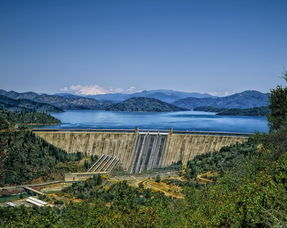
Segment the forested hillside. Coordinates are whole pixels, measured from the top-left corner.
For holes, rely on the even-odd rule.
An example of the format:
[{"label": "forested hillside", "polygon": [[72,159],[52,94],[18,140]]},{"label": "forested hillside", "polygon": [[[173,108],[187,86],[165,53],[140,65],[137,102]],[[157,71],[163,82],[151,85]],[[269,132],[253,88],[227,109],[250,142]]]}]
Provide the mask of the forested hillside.
[{"label": "forested hillside", "polygon": [[62,109],[49,104],[37,102],[26,99],[14,99],[1,95],[0,96],[0,109],[2,109],[10,111],[29,111],[48,112],[63,112],[63,110]]},{"label": "forested hillside", "polygon": [[38,137],[29,130],[21,130],[15,127],[16,124],[50,124],[59,123],[59,120],[45,113],[29,112],[11,112],[0,110],[0,136],[0,186],[8,184],[14,185],[28,183],[38,178],[43,178],[43,180],[47,180],[52,179],[50,175],[55,174],[60,175],[72,168],[77,169],[73,162],[82,158],[82,153],[73,154],[69,154],[64,151],[57,148]]},{"label": "forested hillside", "polygon": [[166,112],[179,111],[183,111],[187,109],[177,107],[173,105],[169,104],[153,98],[139,97],[134,97],[136,98],[131,98],[122,102],[112,105],[105,110],[112,111],[116,111],[137,112]]},{"label": "forested hillside", "polygon": [[[287,163],[286,142],[287,130],[285,129],[277,133],[267,136],[268,135],[257,136],[256,142],[253,142],[257,149],[253,146],[242,148],[238,147],[238,157],[234,152],[234,148],[225,148],[225,151],[217,154],[215,158],[211,156],[195,161],[195,166],[191,169],[215,172],[216,171],[223,171],[222,175],[214,184],[201,189],[188,188],[187,199],[191,213],[190,219],[195,226],[210,226],[257,227],[282,226],[287,223],[287,204],[286,193],[287,185],[286,181],[287,175]],[[280,143],[279,139],[283,140]]]},{"label": "forested hillside", "polygon": [[67,163],[73,161],[81,159],[82,155],[80,154],[69,154],[49,144],[29,131],[13,131],[9,132],[0,132],[0,185],[9,184],[15,185],[29,182],[37,178],[42,177],[48,179],[50,174],[59,172],[59,174],[66,170],[62,170],[56,166],[63,162]]},{"label": "forested hillside", "polygon": [[[12,112],[1,110],[0,111],[0,122],[2,123],[9,122],[12,124],[28,124],[26,125],[33,124],[43,125],[46,124],[59,124],[60,122],[59,120],[52,116],[46,113],[36,112],[29,112],[25,111],[19,112]],[[0,129],[4,129],[4,127],[0,127]]]}]

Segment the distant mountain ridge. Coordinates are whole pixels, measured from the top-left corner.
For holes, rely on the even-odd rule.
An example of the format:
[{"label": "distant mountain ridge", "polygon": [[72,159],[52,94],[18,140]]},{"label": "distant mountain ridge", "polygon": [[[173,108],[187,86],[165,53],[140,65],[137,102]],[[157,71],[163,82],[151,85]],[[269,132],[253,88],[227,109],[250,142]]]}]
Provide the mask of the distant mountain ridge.
[{"label": "distant mountain ridge", "polygon": [[[264,106],[268,106],[268,98],[269,94],[260,92],[253,90],[246,91],[223,97],[215,97],[207,94],[191,93],[181,92],[169,90],[154,90],[131,94],[109,94],[84,97],[66,93],[55,95],[39,94],[31,92],[18,93],[14,91],[9,91],[9,92],[0,89],[0,95],[2,95],[14,99],[24,99],[36,102],[48,104],[63,110],[82,110],[86,109],[91,110],[110,110],[117,103],[121,103],[132,98],[152,98],[163,102],[168,103],[180,108],[185,109],[192,110],[197,107],[206,106],[217,108],[233,109],[235,108],[244,109]],[[149,110],[147,106],[148,100],[144,101],[145,108]],[[173,102],[171,102],[179,97],[184,97],[186,98],[179,99]],[[150,106],[154,108],[154,102],[152,102]],[[199,97],[185,97],[191,95]],[[98,97],[98,99],[92,98],[90,97]],[[139,96],[143,94],[143,97]]]},{"label": "distant mountain ridge", "polygon": [[18,93],[14,91],[10,91],[8,92],[4,90],[0,90],[0,95],[1,95],[14,99],[27,99],[36,102],[44,103],[52,105],[61,109],[68,110],[79,110],[83,109],[98,110],[102,110],[104,109],[113,103],[114,102],[106,101],[98,101],[94,99],[90,98],[80,97],[75,96],[71,97],[60,96],[56,95],[39,94],[32,92],[30,92]]},{"label": "distant mountain ridge", "polygon": [[186,109],[177,107],[173,105],[167,103],[153,98],[139,97],[133,97],[122,102],[112,105],[105,110],[110,111],[116,111],[137,112],[165,112],[182,111],[186,111]]},{"label": "distant mountain ridge", "polygon": [[[99,100],[109,100],[117,102],[120,102],[128,99],[134,97],[143,97],[152,98],[160,100],[164,102],[171,103],[184,98],[188,97],[205,98],[209,98],[214,96],[204,93],[189,92],[185,92],[170,90],[165,90],[161,89],[163,90],[145,90],[141,92],[139,92],[128,94],[119,93],[109,94],[90,95],[86,95],[85,97],[92,98]],[[70,95],[74,96],[71,94],[64,94],[64,96],[68,96]]]},{"label": "distant mountain ridge", "polygon": [[242,109],[258,107],[264,106],[268,106],[269,100],[269,94],[265,93],[263,93],[253,90],[249,90],[243,92],[234,94],[229,96],[222,97],[208,98],[198,98],[190,97],[178,100],[172,103],[173,104],[179,107],[186,108],[191,110],[197,107],[204,106],[208,106],[216,108],[228,108],[226,109],[237,108]]}]

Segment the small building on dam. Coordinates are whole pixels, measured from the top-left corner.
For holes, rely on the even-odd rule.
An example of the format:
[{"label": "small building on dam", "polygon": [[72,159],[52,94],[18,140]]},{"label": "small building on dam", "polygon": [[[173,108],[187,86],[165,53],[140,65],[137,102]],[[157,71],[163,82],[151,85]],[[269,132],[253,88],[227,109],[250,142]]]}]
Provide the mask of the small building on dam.
[{"label": "small building on dam", "polygon": [[248,138],[248,134],[227,133],[172,131],[150,131],[130,130],[56,130],[47,129],[43,130],[32,130],[35,134],[55,146],[64,150],[69,153],[81,152],[90,155],[109,155],[118,159],[123,169],[131,173],[140,173],[155,168],[161,168],[169,166],[180,161],[184,164],[198,155],[210,152],[219,151],[222,147],[246,141]]}]

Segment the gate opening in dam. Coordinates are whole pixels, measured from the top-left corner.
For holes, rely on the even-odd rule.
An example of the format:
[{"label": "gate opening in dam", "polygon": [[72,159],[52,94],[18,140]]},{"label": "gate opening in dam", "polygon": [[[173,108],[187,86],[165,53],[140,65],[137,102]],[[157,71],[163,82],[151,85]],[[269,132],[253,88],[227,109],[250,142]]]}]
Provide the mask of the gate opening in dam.
[{"label": "gate opening in dam", "polygon": [[117,165],[119,165],[125,170],[131,173],[139,173],[156,168],[161,168],[169,166],[180,161],[185,165],[188,161],[192,159],[197,155],[215,151],[219,151],[222,147],[244,142],[248,139],[248,134],[211,132],[174,131],[140,131],[139,129],[131,130],[110,130],[106,129],[80,130],[70,130],[34,129],[33,132],[38,136],[57,147],[62,149],[69,153],[81,152],[88,155],[97,155],[104,159],[109,159],[102,156],[109,156],[115,159],[109,163],[117,161]]}]

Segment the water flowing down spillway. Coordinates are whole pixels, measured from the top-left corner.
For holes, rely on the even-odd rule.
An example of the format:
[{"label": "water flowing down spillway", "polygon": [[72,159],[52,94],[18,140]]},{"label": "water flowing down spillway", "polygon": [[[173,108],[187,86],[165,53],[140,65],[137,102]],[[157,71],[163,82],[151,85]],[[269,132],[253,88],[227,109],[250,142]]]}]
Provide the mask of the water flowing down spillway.
[{"label": "water flowing down spillway", "polygon": [[134,157],[131,169],[131,173],[139,173],[146,170],[150,170],[152,168],[157,168],[161,167],[161,163],[167,140],[167,135],[159,134],[140,134],[137,138],[136,145],[135,143]]}]

